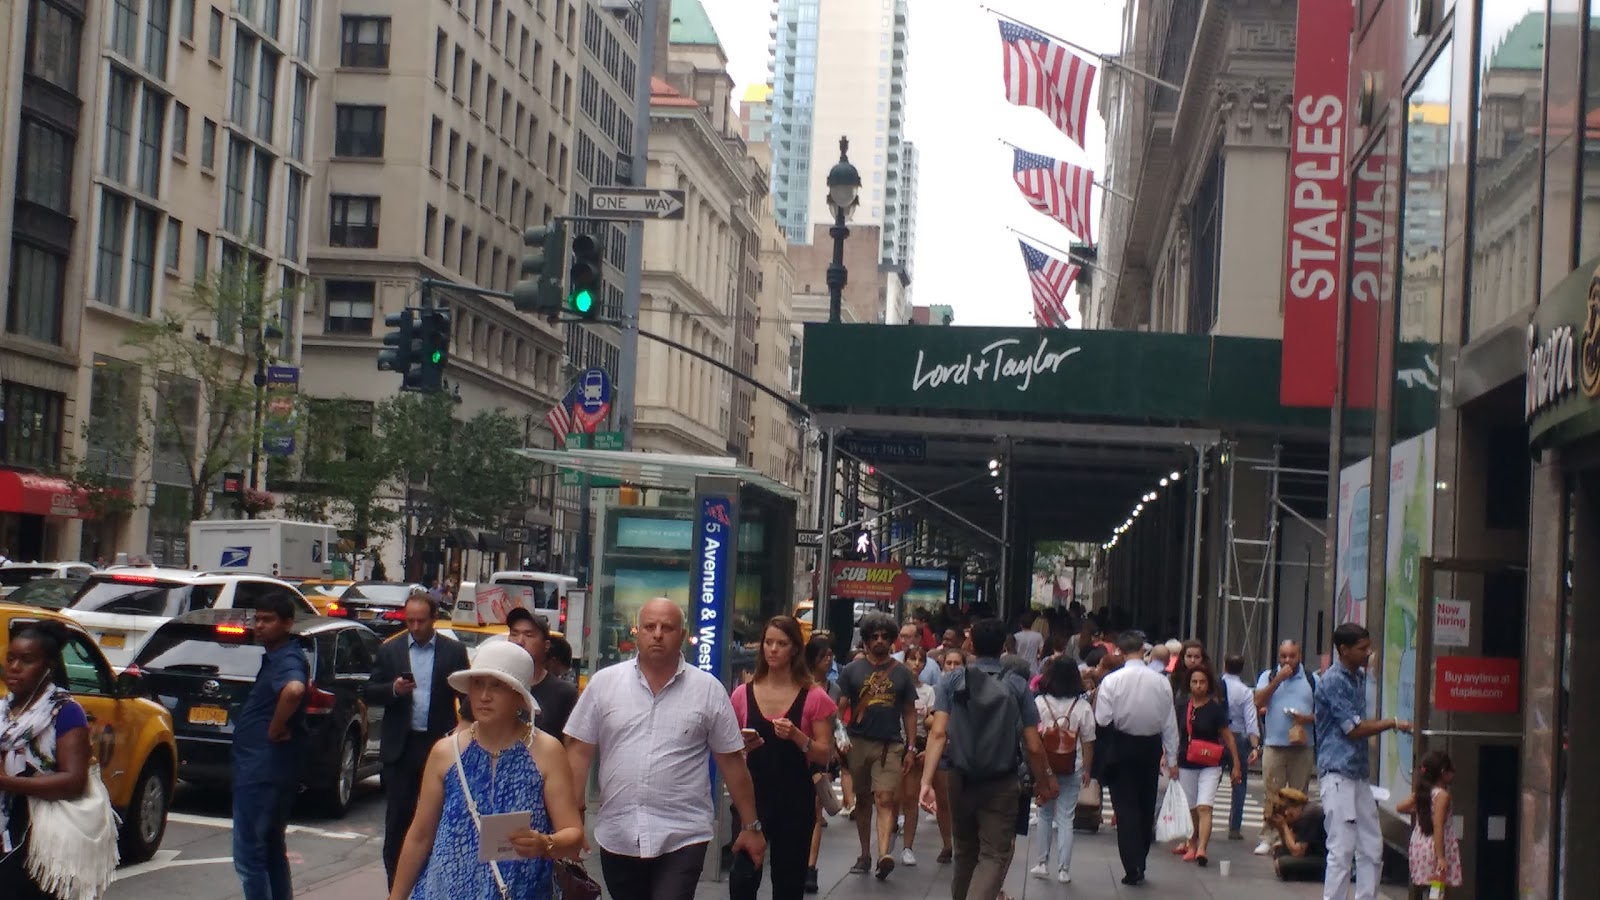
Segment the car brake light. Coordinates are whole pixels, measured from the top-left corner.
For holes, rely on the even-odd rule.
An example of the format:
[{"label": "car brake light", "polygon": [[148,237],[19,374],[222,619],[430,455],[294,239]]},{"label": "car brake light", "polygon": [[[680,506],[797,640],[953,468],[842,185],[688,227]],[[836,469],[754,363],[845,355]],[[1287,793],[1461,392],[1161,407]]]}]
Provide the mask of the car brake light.
[{"label": "car brake light", "polygon": [[390,610],[383,613],[381,618],[390,621],[404,621],[405,615],[403,610]]},{"label": "car brake light", "polygon": [[332,617],[349,617],[349,612],[342,607],[335,601],[330,601],[326,606],[324,610],[325,615]]},{"label": "car brake light", "polygon": [[334,709],[336,698],[334,694],[313,686],[308,693],[306,710],[308,714],[330,714]]},{"label": "car brake light", "polygon": [[558,630],[565,632],[568,618],[568,599],[566,595],[561,595],[559,602],[559,626]]},{"label": "car brake light", "polygon": [[155,584],[157,580],[154,576],[130,574],[119,574],[112,575],[112,581],[122,583],[149,584]]},{"label": "car brake light", "polygon": [[217,624],[214,629],[219,639],[232,642],[243,642],[248,634],[248,630],[246,626],[235,624]]}]

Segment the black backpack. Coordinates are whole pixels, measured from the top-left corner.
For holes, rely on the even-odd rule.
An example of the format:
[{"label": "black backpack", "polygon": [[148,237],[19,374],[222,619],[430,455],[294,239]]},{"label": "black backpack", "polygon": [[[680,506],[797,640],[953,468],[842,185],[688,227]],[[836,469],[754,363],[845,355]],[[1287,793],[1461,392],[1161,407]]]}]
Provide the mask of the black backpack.
[{"label": "black backpack", "polygon": [[1002,680],[1004,676],[993,676],[973,666],[966,666],[963,671],[963,683],[954,690],[949,728],[949,741],[952,767],[969,780],[984,780],[1017,773],[1021,757],[1019,741],[1022,721],[1015,694]]}]

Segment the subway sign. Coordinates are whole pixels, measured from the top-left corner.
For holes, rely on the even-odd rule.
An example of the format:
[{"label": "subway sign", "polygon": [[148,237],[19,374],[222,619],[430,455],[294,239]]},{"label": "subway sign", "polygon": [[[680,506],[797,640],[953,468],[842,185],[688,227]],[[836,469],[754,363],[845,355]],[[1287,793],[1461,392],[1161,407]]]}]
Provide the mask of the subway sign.
[{"label": "subway sign", "polygon": [[721,679],[725,652],[725,619],[729,605],[726,601],[731,574],[727,571],[733,560],[729,546],[734,537],[732,499],[725,496],[706,496],[701,499],[696,531],[696,575],[693,587],[695,601],[695,619],[693,627],[696,638],[694,649],[696,667]]}]

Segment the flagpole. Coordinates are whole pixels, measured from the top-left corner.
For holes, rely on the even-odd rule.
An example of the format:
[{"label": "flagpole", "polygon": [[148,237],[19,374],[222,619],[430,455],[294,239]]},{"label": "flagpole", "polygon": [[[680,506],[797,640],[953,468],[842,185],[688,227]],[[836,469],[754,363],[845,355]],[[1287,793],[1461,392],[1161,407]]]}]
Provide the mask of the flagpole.
[{"label": "flagpole", "polygon": [[1094,262],[1085,259],[1069,250],[1064,250],[1018,229],[1008,225],[1006,229],[1018,236],[1063,256],[1071,264],[1091,269],[1114,280],[1120,281],[1120,277]]},{"label": "flagpole", "polygon": [[1118,69],[1155,84],[1181,94],[1182,90],[1181,86],[1122,63],[1118,59],[1093,51],[1074,42],[1067,40],[981,3],[979,8],[1002,19],[1035,31],[1051,40],[1095,58],[1108,67]]},{"label": "flagpole", "polygon": [[[1100,188],[1106,193],[1130,203],[1134,202],[1134,197],[1115,189],[1098,180],[1092,180],[1092,184]],[[1034,152],[1014,144],[1002,138],[996,138],[1003,144],[1014,149],[1027,153]]]}]

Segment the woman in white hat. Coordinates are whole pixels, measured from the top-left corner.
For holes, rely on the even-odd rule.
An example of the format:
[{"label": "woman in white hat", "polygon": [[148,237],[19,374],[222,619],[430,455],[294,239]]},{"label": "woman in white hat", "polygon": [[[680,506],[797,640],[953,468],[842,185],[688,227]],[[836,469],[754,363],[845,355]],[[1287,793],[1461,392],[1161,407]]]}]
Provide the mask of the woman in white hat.
[{"label": "woman in white hat", "polygon": [[[498,642],[485,645],[477,654],[472,668],[449,675],[450,686],[470,699],[474,722],[435,744],[425,770],[415,817],[406,836],[389,900],[503,900],[547,900],[552,897],[552,859],[577,856],[584,836],[565,751],[559,740],[520,721],[518,712],[539,710],[528,686],[536,675],[533,660],[518,644]],[[479,862],[480,820],[489,816],[526,812],[529,826],[509,835],[517,858],[489,863]]]}]

